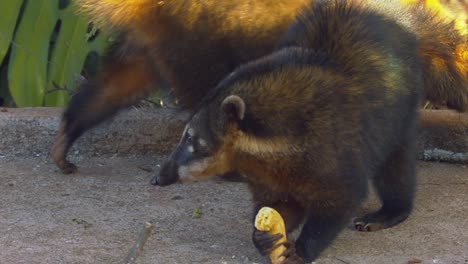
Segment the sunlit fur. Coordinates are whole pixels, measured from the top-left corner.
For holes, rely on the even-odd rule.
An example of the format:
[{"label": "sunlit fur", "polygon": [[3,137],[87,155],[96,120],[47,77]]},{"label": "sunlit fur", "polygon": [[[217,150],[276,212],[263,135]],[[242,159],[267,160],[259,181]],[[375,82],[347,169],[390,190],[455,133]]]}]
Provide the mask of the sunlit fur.
[{"label": "sunlit fur", "polygon": [[[78,0],[78,4],[84,12],[89,14],[95,21],[104,26],[126,28],[137,33],[138,38],[145,40],[159,37],[158,33],[164,32],[171,29],[163,22],[169,16],[172,22],[186,32],[199,27],[201,22],[210,27],[206,29],[214,35],[232,34],[234,32],[239,32],[252,38],[270,38],[270,34],[275,31],[277,27],[283,28],[292,21],[299,9],[311,0],[263,0],[259,1],[245,0],[240,1],[212,0],[163,0],[159,1],[153,0]],[[209,19],[205,17],[208,11],[210,15]]]},{"label": "sunlit fur", "polygon": [[401,2],[405,4],[410,6],[419,3],[424,3],[425,7],[437,13],[440,17],[445,19],[449,22],[453,20],[456,28],[461,34],[466,35],[468,32],[468,23],[467,25],[468,17],[468,3],[463,0],[454,0],[446,1],[450,7],[448,7],[445,5],[441,4],[439,0],[401,0]]},{"label": "sunlit fur", "polygon": [[140,25],[146,21],[152,20],[152,17],[156,8],[164,5],[164,1],[146,0],[76,0],[76,2],[80,7],[82,12],[89,14],[95,22],[97,22],[102,26],[115,26],[113,27],[131,26],[131,27]]},{"label": "sunlit fur", "polygon": [[[296,16],[312,0],[266,0],[254,1],[250,0],[232,1],[206,0],[167,0],[163,1],[145,0],[78,0],[78,4],[85,13],[105,26],[125,29],[132,40],[150,48],[161,45],[166,45],[171,40],[180,43],[189,53],[196,46],[204,47],[205,52],[223,48],[222,42],[217,45],[204,44],[200,41],[215,41],[223,40],[228,42],[234,52],[221,54],[217,56],[245,56],[249,59],[264,55],[267,50],[273,48],[277,40]],[[420,53],[425,62],[426,90],[428,100],[439,105],[447,105],[458,110],[465,111],[468,107],[468,90],[467,61],[464,55],[467,49],[467,37],[460,25],[466,26],[466,19],[456,17],[437,0],[399,0],[406,7],[406,11],[400,7],[398,1],[369,1],[374,6],[419,35],[423,40]],[[205,80],[198,82],[194,71],[193,78],[188,66],[169,65],[164,60],[176,61],[182,65],[188,65],[199,62],[200,57],[196,55],[190,58],[180,56],[184,51],[170,50],[158,52],[160,56],[155,59],[161,72],[171,83],[182,104],[191,105],[201,98],[196,94],[205,94],[199,91],[215,84]],[[254,40],[258,51],[252,50],[247,40]],[[220,78],[216,66],[212,65],[214,79]],[[192,85],[189,80],[199,83],[201,87]],[[457,19],[456,26],[451,25],[452,19]],[[204,58],[209,63],[212,59]],[[179,74],[186,80],[178,78]],[[200,69],[207,68],[200,65]]]}]

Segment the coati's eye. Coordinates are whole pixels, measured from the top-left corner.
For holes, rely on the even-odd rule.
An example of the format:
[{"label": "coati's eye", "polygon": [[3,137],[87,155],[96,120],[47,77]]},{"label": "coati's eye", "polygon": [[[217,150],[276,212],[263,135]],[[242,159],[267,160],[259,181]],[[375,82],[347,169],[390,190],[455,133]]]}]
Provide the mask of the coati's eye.
[{"label": "coati's eye", "polygon": [[193,137],[189,135],[186,140],[186,141],[188,144],[192,144],[193,142]]}]

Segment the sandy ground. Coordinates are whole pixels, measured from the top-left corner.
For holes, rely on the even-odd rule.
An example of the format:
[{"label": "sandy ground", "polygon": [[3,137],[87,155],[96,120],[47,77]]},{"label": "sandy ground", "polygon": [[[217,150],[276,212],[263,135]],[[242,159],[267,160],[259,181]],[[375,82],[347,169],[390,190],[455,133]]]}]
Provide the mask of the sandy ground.
[{"label": "sandy ground", "polygon": [[[75,158],[81,168],[78,174],[70,176],[61,175],[45,156],[25,158],[3,156],[0,161],[0,263],[121,263],[134,243],[145,221],[153,221],[155,227],[137,263],[268,263],[256,253],[251,243],[251,200],[245,184],[215,180],[183,185],[178,184],[162,188],[149,185],[152,175],[157,172],[159,159],[138,156],[128,157]],[[418,166],[419,179],[415,210],[408,220],[393,228],[373,233],[360,233],[347,228],[321,256],[316,263],[407,263],[412,259],[421,260],[425,263],[468,263],[468,170],[467,166],[420,162]],[[378,206],[373,197],[363,207],[364,212]],[[201,218],[192,218],[194,209],[201,209]]]}]

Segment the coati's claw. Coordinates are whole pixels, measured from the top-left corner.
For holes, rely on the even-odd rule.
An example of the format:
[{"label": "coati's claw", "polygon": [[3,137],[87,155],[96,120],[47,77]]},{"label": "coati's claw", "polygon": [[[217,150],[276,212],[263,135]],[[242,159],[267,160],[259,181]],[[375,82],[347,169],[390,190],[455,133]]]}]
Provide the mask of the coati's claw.
[{"label": "coati's claw", "polygon": [[369,232],[376,231],[384,228],[378,228],[372,223],[359,222],[355,222],[355,228],[357,231],[364,232]]},{"label": "coati's claw", "polygon": [[360,232],[364,231],[364,227],[365,223],[361,222],[354,222],[355,229],[358,231],[362,231]]},{"label": "coati's claw", "polygon": [[71,174],[76,173],[78,169],[76,165],[65,160],[65,161],[62,162],[62,165],[59,165],[59,167],[63,174]]},{"label": "coati's claw", "polygon": [[391,227],[401,222],[406,219],[409,214],[409,210],[404,210],[399,213],[390,213],[383,210],[373,213],[367,214],[360,218],[354,219],[354,223],[356,230],[363,232],[374,232],[383,229]]},{"label": "coati's claw", "polygon": [[255,246],[262,255],[267,255],[278,246],[276,244],[278,240],[279,240],[284,236],[281,234],[276,234],[272,235],[270,234],[266,231],[260,231],[256,229],[255,229],[253,233],[253,242]]}]

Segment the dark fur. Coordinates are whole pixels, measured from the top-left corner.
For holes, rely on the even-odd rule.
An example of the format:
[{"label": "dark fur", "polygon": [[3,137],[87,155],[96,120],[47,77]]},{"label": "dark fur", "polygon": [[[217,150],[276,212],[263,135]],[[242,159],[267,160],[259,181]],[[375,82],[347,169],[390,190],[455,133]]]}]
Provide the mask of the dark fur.
[{"label": "dark fur", "polygon": [[[309,0],[247,0],[227,1],[169,0],[159,7],[155,6],[157,1],[150,0],[138,2],[142,10],[132,11],[123,18],[105,19],[118,11],[109,1],[93,0],[77,0],[78,4],[87,4],[86,8],[95,18],[114,27],[119,27],[125,29],[116,43],[110,50],[105,60],[103,69],[97,77],[83,84],[71,101],[63,116],[61,127],[52,150],[53,159],[64,173],[74,172],[77,168],[66,160],[67,150],[81,134],[110,117],[121,109],[134,103],[148,94],[163,79],[169,82],[182,107],[191,109],[224,77],[241,64],[271,53],[302,6],[306,5]],[[459,36],[453,29],[453,25],[441,21],[436,17],[425,13],[418,8],[413,8],[416,24],[409,26],[426,40],[427,46],[421,46],[420,52],[424,62],[427,97],[434,102],[451,106],[459,110],[466,110],[468,105],[468,77],[466,72],[460,72],[453,64],[459,59],[453,50],[461,44],[466,44],[466,39]],[[440,58],[444,64],[434,64],[432,58]],[[121,4],[123,9],[134,10],[127,6],[130,2]],[[394,18],[406,16],[397,13]],[[239,13],[244,16],[239,20]],[[232,23],[225,25],[226,20]],[[187,26],[187,21],[193,24]]]},{"label": "dark fur", "polygon": [[[314,260],[348,222],[367,194],[367,180],[372,179],[382,202],[381,210],[355,221],[359,230],[372,231],[392,226],[406,219],[412,209],[415,180],[415,138],[418,106],[423,97],[423,70],[418,53],[419,43],[415,35],[356,1],[338,1],[330,3],[319,1],[304,12],[297,23],[291,28],[282,46],[270,55],[242,66],[226,78],[204,98],[188,125],[181,141],[162,170],[158,180],[163,186],[178,180],[196,180],[231,171],[238,171],[246,177],[253,195],[255,212],[263,206],[273,207],[283,215],[288,233],[304,224],[295,243],[297,254],[289,247],[287,263],[301,263],[297,255],[308,261]],[[254,231],[254,243],[262,253],[271,251],[272,238],[258,231]],[[199,147],[197,142],[207,142],[206,147]]]}]

